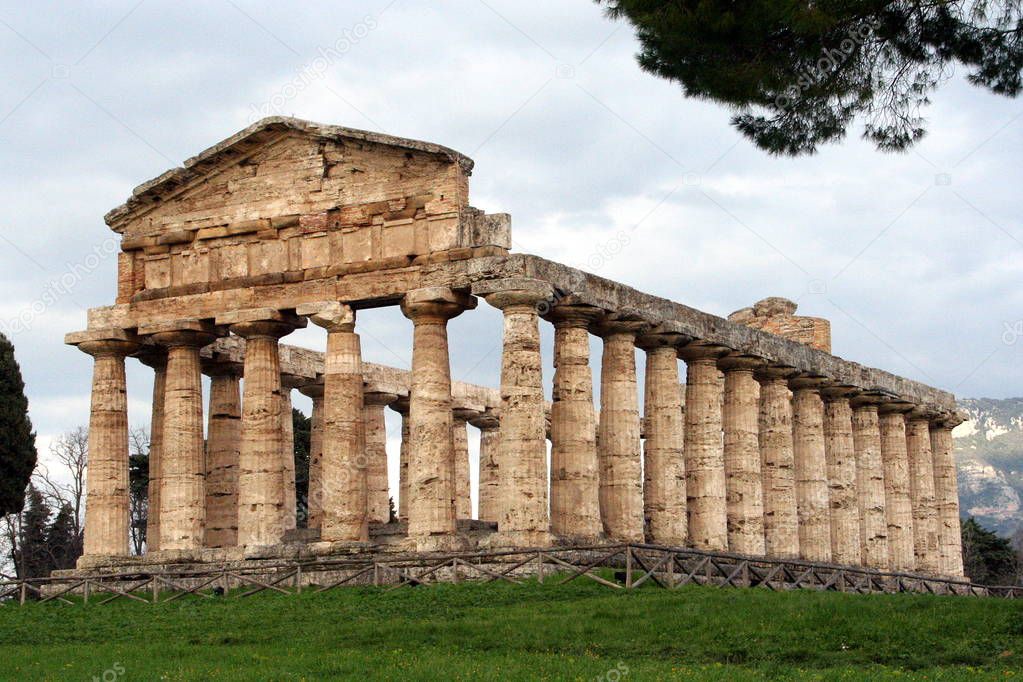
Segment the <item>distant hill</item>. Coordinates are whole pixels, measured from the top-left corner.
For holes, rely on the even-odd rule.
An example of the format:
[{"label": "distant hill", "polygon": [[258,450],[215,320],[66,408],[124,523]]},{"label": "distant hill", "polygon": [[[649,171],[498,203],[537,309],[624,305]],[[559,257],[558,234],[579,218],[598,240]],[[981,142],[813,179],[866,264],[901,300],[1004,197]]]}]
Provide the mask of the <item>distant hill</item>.
[{"label": "distant hill", "polygon": [[960,399],[959,406],[970,418],[954,430],[961,514],[974,516],[980,523],[1004,536],[1010,536],[1023,525],[1023,428],[1023,398],[1000,399]]}]

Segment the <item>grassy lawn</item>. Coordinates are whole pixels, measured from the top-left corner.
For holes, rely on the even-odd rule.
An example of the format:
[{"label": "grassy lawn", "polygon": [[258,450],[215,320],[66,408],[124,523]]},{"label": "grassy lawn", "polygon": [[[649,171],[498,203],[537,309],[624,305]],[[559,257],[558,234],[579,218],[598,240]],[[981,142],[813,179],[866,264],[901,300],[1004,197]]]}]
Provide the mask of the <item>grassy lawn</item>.
[{"label": "grassy lawn", "polygon": [[382,588],[346,588],[294,596],[263,594],[248,598],[186,599],[154,606],[124,601],[87,607],[52,604],[0,607],[0,678],[15,680],[298,680],[340,679],[451,680],[599,680],[611,682],[678,679],[736,680],[757,679],[889,679],[966,680],[1023,678],[1023,601],[915,595],[858,595],[687,587],[671,593],[655,588],[615,592],[587,580],[564,585],[463,584],[401,589],[385,593]]}]

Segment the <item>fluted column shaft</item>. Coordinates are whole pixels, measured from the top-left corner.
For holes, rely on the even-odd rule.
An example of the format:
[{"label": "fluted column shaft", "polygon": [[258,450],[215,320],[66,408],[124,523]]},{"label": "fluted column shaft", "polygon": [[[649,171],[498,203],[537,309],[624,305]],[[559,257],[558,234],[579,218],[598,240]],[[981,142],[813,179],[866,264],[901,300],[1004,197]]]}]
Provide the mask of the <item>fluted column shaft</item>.
[{"label": "fluted column shaft", "polygon": [[367,487],[368,523],[387,523],[390,519],[390,501],[388,481],[386,442],[387,438],[385,412],[385,407],[397,398],[396,394],[381,392],[364,393],[363,417],[365,433],[365,450],[367,462]]},{"label": "fluted column shaft", "polygon": [[480,430],[479,471],[478,506],[478,520],[496,524],[499,518],[498,506],[499,488],[498,465],[497,461],[500,444],[500,421],[498,417],[499,410],[490,409],[475,418],[470,422]]},{"label": "fluted column shaft", "polygon": [[717,358],[724,354],[725,348],[692,344],[681,349],[678,354],[687,362],[685,428],[684,444],[689,541],[695,548],[709,550],[726,550],[728,546],[727,520],[726,483],[722,434],[722,384],[717,367]]},{"label": "fluted column shaft", "polygon": [[896,404],[881,406],[880,412],[881,449],[884,471],[886,520],[888,528],[889,568],[896,571],[915,571],[915,546],[910,489],[905,413],[910,407]]},{"label": "fluted column shaft", "polygon": [[237,545],[238,535],[238,512],[239,466],[241,435],[241,407],[240,380],[237,372],[231,369],[211,367],[207,371],[211,376],[207,437],[206,523],[205,542],[206,547],[231,547]]},{"label": "fluted column shaft", "polygon": [[841,387],[823,389],[825,404],[824,423],[825,448],[829,497],[832,562],[845,565],[859,565],[861,561],[861,545],[860,516],[857,489],[857,470],[850,398],[855,392]]},{"label": "fluted column shaft", "polygon": [[881,439],[877,404],[865,399],[854,402],[853,419],[853,431],[857,468],[857,487],[858,507],[860,518],[861,564],[870,568],[887,569],[889,565],[884,472],[881,451]]},{"label": "fluted column shaft", "polygon": [[368,463],[365,451],[365,432],[363,422],[363,381],[360,338],[354,331],[354,313],[346,307],[338,316],[311,317],[314,323],[325,327],[328,332],[324,379],[324,451],[321,466],[323,514],[321,528],[321,540],[325,542],[368,542]]},{"label": "fluted column shaft", "polygon": [[678,338],[671,335],[648,335],[640,338],[638,344],[646,350],[644,396],[645,438],[643,442],[644,472],[643,500],[647,539],[652,543],[673,546],[684,546],[687,540],[686,488],[684,452],[684,421],[677,351]]},{"label": "fluted column shaft", "polygon": [[760,387],[752,372],[762,363],[754,357],[730,356],[722,359],[719,365],[725,374],[723,418],[724,462],[726,481],[728,548],[731,552],[761,557],[766,551],[764,528],[763,486],[759,440],[759,417]]},{"label": "fluted column shaft", "polygon": [[827,469],[823,427],[824,407],[819,391],[822,382],[815,378],[796,378],[790,382],[793,392],[793,447],[799,533],[800,557],[812,561],[830,562],[832,558]]},{"label": "fluted column shaft", "polygon": [[584,306],[556,306],[549,315],[554,325],[554,375],[551,414],[551,531],[562,538],[589,541],[598,538],[602,531],[600,515],[598,458],[597,454],[592,372],[589,362],[589,326],[600,311]]},{"label": "fluted column shaft", "polygon": [[125,367],[125,357],[137,347],[133,344],[119,340],[104,340],[81,343],[78,348],[94,357],[89,432],[89,465],[87,470],[84,556],[124,556],[129,554],[129,475],[128,430]]},{"label": "fluted column shaft", "polygon": [[401,396],[389,406],[401,415],[401,441],[399,449],[399,476],[397,512],[399,521],[408,521],[409,480],[409,445],[410,429],[409,414],[410,404],[408,396]]},{"label": "fluted column shaft", "polygon": [[938,542],[938,513],[935,496],[935,486],[930,431],[930,415],[922,412],[915,411],[907,417],[907,449],[910,477],[910,495],[913,517],[914,553],[917,572],[935,575],[941,572],[941,558]]},{"label": "fluted column shaft", "polygon": [[413,352],[409,415],[408,534],[413,547],[420,550],[446,549],[460,546],[456,533],[457,529],[454,502],[454,460],[451,440],[452,408],[450,369],[448,347],[447,321],[462,312],[470,303],[465,297],[447,289],[413,290],[406,295],[402,307],[403,314],[414,322]]},{"label": "fluted column shaft", "polygon": [[501,445],[499,461],[499,474],[503,493],[499,521],[500,543],[524,546],[542,546],[550,543],[550,527],[548,505],[546,424],[540,347],[538,305],[550,295],[549,285],[530,282],[528,287],[517,282],[515,288],[490,292],[486,296],[487,302],[503,311],[504,325],[501,379]]},{"label": "fluted column shaft", "polygon": [[164,446],[161,470],[161,550],[197,550],[203,547],[206,521],[205,508],[206,498],[205,483],[206,473],[200,355],[200,348],[213,340],[213,335],[192,331],[178,331],[155,334],[155,341],[168,349],[164,426],[163,431]]},{"label": "fluted column shaft", "polygon": [[635,357],[635,340],[640,327],[634,322],[604,322],[600,328],[603,344],[601,371],[601,407],[597,441],[599,470],[599,504],[604,532],[610,540],[626,542],[642,542],[644,538],[643,515],[643,490],[640,419]]},{"label": "fluted column shaft", "polygon": [[936,503],[938,512],[938,536],[942,574],[955,577],[963,577],[963,566],[956,468],[953,455],[953,443],[952,428],[961,421],[956,415],[932,423],[930,433],[933,458]]},{"label": "fluted column shaft", "polygon": [[323,404],[324,388],[322,383],[302,386],[299,391],[312,399],[312,404],[308,479],[307,498],[305,511],[299,509],[299,516],[305,514],[307,528],[320,528],[322,524],[322,469],[323,447]]},{"label": "fluted column shaft", "polygon": [[160,523],[160,498],[163,440],[164,407],[166,384],[166,351],[154,345],[151,351],[140,357],[141,361],[154,370],[152,405],[151,411],[147,493],[148,497],[146,535],[146,552],[159,551]]},{"label": "fluted column shaft", "polygon": [[454,456],[455,486],[455,506],[457,519],[472,519],[471,487],[467,425],[468,421],[473,415],[473,410],[454,409],[451,436]]},{"label": "fluted column shaft", "polygon": [[756,376],[761,385],[759,420],[759,440],[763,480],[765,543],[767,556],[779,558],[795,558],[799,556],[799,542],[794,463],[791,392],[787,384],[792,372],[790,368],[769,367],[758,371]]},{"label": "fluted column shaft", "polygon": [[281,406],[281,432],[282,448],[281,452],[284,487],[284,530],[290,530],[296,528],[297,522],[297,500],[294,425],[292,391],[297,385],[291,377],[282,377]]},{"label": "fluted column shaft", "polygon": [[284,483],[281,384],[279,338],[291,331],[293,327],[272,321],[235,324],[231,331],[246,338],[239,461],[238,482],[238,545],[254,547],[274,545],[282,541],[285,528],[285,487]]}]

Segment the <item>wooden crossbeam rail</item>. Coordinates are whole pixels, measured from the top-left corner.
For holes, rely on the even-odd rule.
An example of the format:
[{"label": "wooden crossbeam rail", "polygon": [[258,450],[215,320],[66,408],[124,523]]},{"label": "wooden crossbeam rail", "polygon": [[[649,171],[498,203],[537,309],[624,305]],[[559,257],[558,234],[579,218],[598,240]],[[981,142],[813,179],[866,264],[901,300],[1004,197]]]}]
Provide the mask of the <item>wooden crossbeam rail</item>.
[{"label": "wooden crossbeam rail", "polygon": [[[756,587],[776,591],[804,589],[861,593],[916,592],[950,595],[986,596],[1010,599],[1023,598],[1023,586],[982,586],[963,580],[791,559],[770,558],[639,543],[452,553],[429,553],[404,555],[370,554],[331,558],[314,558],[235,567],[215,566],[148,572],[139,569],[95,575],[0,581],[0,604],[57,601],[66,604],[106,604],[121,598],[155,604],[190,596],[213,599],[211,586],[220,581],[226,594],[232,584],[250,587],[234,596],[241,598],[269,590],[290,595],[301,591],[304,577],[321,592],[345,585],[363,584],[388,585],[388,589],[465,579],[520,584],[522,575],[532,575],[542,584],[548,565],[566,573],[556,583],[562,585],[582,577],[613,589],[636,589],[648,583],[670,590],[692,583],[732,587]],[[316,585],[313,576],[331,574],[328,584]],[[148,587],[153,594],[148,600],[135,593]],[[609,580],[598,572],[611,570],[616,574]],[[103,600],[89,599],[96,592],[107,594]],[[174,593],[161,600],[161,587]],[[81,594],[80,601],[69,598]]]}]

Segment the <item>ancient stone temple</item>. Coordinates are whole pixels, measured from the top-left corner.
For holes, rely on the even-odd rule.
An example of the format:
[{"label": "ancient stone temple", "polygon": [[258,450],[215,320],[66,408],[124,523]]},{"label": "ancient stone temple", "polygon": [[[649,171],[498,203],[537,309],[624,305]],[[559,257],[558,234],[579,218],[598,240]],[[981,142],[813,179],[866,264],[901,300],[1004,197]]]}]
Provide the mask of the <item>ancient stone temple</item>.
[{"label": "ancient stone temple", "polygon": [[[269,118],[255,124],[141,186],[105,220],[121,236],[116,303],[89,311],[87,328],[66,340],[94,358],[84,568],[166,561],[209,562],[367,551],[415,552],[636,542],[949,576],[962,576],[957,495],[950,434],[958,419],[952,394],[830,355],[831,329],[824,319],[797,317],[792,303],[771,298],[725,319],[533,255],[511,253],[510,217],[487,214],[469,205],[470,158],[435,144],[285,118]],[[128,557],[128,427],[125,364],[131,358],[153,369],[152,449],[147,557]],[[447,322],[483,303],[503,311],[502,369],[491,388],[452,382]],[[364,362],[359,338],[359,311],[399,305],[414,337],[410,371]],[[290,405],[296,389],[314,401],[308,505],[297,505]],[[400,485],[388,491],[385,414],[387,408],[401,414]],[[472,519],[467,428],[480,430],[478,515]],[[289,333],[310,323],[324,329],[325,352],[283,344]],[[540,325],[554,325],[554,368],[542,363]],[[603,339],[602,358],[589,357],[590,334]],[[594,365],[600,364],[600,405],[594,405]],[[396,497],[398,520],[390,519],[388,497]],[[636,347],[645,352],[645,368],[636,368]]]}]

